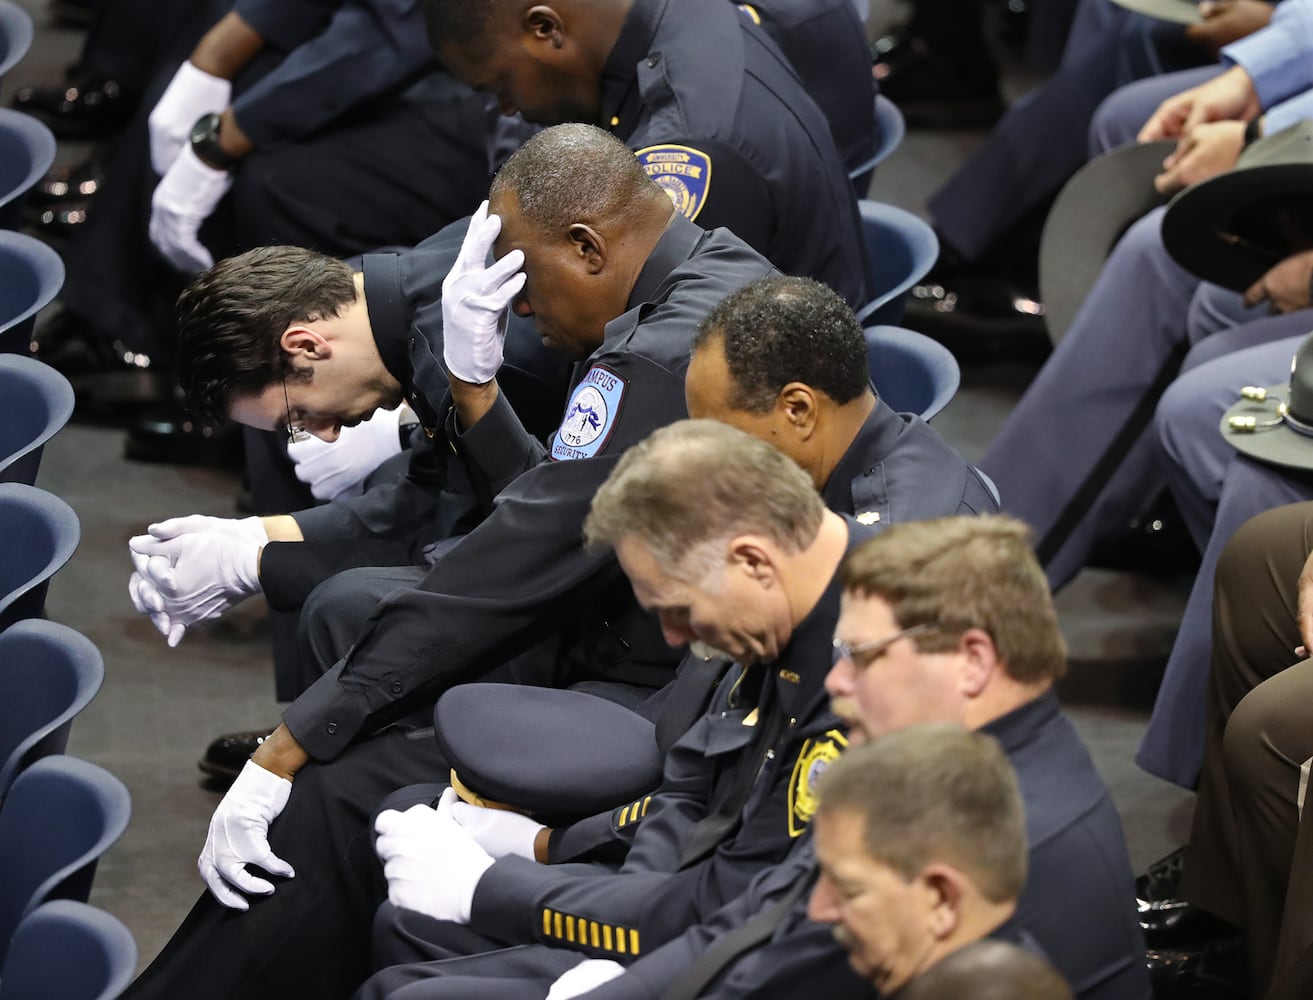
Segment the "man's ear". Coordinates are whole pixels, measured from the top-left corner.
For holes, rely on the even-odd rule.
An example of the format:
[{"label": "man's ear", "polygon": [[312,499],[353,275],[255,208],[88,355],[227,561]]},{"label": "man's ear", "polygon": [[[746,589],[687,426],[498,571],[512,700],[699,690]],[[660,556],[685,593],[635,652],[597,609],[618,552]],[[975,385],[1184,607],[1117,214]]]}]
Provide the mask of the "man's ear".
[{"label": "man's ear", "polygon": [[301,322],[294,322],[287,327],[281,336],[279,342],[284,352],[294,359],[300,357],[309,360],[324,360],[332,355],[332,344],[320,332]]},{"label": "man's ear", "polygon": [[782,389],[777,397],[776,408],[781,414],[800,440],[806,440],[815,435],[819,413],[819,402],[815,392],[810,386],[800,382],[790,382]]},{"label": "man's ear", "polygon": [[932,863],[921,871],[919,878],[931,897],[931,905],[927,916],[929,932],[938,940],[945,940],[953,934],[961,921],[963,903],[968,889],[966,877],[963,872],[948,864]]},{"label": "man's ear", "polygon": [[760,536],[746,534],[733,538],[730,543],[730,560],[733,565],[766,588],[773,587],[778,580],[778,570],[769,547]]},{"label": "man's ear", "polygon": [[600,273],[606,266],[607,248],[605,239],[595,228],[583,223],[575,223],[570,226],[568,231],[575,257],[582,262],[590,275]]},{"label": "man's ear", "polygon": [[961,635],[958,648],[963,658],[963,665],[959,678],[962,693],[969,698],[978,697],[986,688],[994,671],[999,668],[998,655],[991,636],[981,628],[970,628]]},{"label": "man's ear", "polygon": [[521,26],[525,32],[529,34],[534,42],[545,43],[556,49],[562,49],[565,39],[564,19],[552,7],[545,5],[536,5],[527,9],[521,16]]}]

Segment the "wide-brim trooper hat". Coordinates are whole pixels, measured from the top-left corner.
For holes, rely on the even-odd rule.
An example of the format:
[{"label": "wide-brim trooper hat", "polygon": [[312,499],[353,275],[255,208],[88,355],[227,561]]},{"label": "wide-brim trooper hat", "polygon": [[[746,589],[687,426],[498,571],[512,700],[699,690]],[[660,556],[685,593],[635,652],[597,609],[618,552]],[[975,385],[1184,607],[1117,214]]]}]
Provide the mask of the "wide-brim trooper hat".
[{"label": "wide-brim trooper hat", "polygon": [[1185,25],[1202,23],[1204,19],[1196,0],[1114,0],[1120,7],[1160,20]]},{"label": "wide-brim trooper hat", "polygon": [[1238,450],[1249,457],[1271,464],[1301,470],[1313,470],[1313,335],[1309,335],[1300,346],[1292,361],[1291,382],[1263,388],[1247,387],[1241,390],[1242,399],[1228,410],[1221,421],[1220,432]]},{"label": "wide-brim trooper hat", "polygon": [[1172,141],[1122,145],[1090,161],[1067,182],[1055,202],[1044,225],[1039,256],[1039,283],[1049,337],[1055,345],[1060,341],[1086,298],[1113,247],[1131,224],[1166,200],[1153,188],[1153,179],[1162,169],[1162,162],[1176,146]]},{"label": "wide-brim trooper hat", "polygon": [[1313,235],[1313,121],[1304,121],[1254,142],[1241,154],[1233,170],[1185,189],[1173,199],[1163,219],[1162,236],[1165,247],[1179,264],[1201,279],[1243,292],[1283,258],[1307,248]]}]

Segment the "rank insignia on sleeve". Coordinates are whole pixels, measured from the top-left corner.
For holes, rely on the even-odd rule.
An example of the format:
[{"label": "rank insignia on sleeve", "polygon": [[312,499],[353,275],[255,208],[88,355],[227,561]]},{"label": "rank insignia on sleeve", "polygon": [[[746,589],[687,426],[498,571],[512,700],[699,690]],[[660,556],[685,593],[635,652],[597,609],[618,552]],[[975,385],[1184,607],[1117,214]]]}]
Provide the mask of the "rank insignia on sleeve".
[{"label": "rank insignia on sleeve", "polygon": [[591,458],[598,454],[607,442],[616,424],[627,385],[625,380],[603,366],[597,365],[590,369],[572,392],[562,421],[552,441],[551,458],[558,461]]},{"label": "rank insignia on sleeve", "polygon": [[754,6],[747,4],[738,4],[737,6],[741,13],[746,17],[754,24],[758,25],[762,24],[760,15]]},{"label": "rank insignia on sleeve", "polygon": [[791,838],[796,838],[806,831],[817,808],[816,784],[829,764],[836,760],[847,746],[847,738],[838,730],[831,730],[820,736],[806,741],[801,748],[791,776],[788,793],[788,831]]},{"label": "rank insignia on sleeve", "polygon": [[713,163],[708,155],[692,147],[672,144],[664,144],[646,147],[637,151],[635,155],[649,177],[669,195],[677,211],[691,221],[695,221],[705,203],[709,190]]}]

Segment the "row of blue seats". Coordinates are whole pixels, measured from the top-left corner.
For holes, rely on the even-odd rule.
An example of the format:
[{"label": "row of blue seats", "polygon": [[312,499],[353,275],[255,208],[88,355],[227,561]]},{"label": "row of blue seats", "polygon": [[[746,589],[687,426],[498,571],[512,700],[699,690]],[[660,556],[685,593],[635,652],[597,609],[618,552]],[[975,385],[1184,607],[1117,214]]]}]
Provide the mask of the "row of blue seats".
[{"label": "row of blue seats", "polygon": [[[34,486],[44,447],[73,414],[73,392],[64,376],[26,355],[37,312],[57,295],[65,277],[61,259],[44,244],[12,230],[19,224],[23,196],[54,163],[55,139],[44,125],[21,113],[0,109],[0,353],[0,376],[0,533],[7,551],[0,563],[0,1000],[111,1000],[125,990],[135,971],[137,952],[131,934],[116,918],[87,904],[98,860],[127,827],[131,797],[122,782],[99,766],[64,755],[73,721],[99,690],[105,673],[102,656],[89,639],[69,627],[42,619],[49,579],[70,559],[81,535],[77,515],[63,500]],[[25,54],[34,34],[30,16],[10,0],[0,0],[0,77]]]}]

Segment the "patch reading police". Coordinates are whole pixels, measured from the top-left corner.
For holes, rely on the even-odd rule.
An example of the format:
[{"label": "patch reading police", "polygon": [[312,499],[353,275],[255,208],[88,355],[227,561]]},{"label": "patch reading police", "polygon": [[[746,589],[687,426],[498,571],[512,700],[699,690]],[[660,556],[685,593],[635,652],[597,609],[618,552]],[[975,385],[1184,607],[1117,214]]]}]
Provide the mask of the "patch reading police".
[{"label": "patch reading police", "polygon": [[840,730],[830,730],[821,736],[807,741],[803,744],[793,770],[788,791],[788,830],[790,838],[796,838],[806,831],[816,811],[818,802],[815,789],[818,781],[831,762],[838,758],[847,745],[847,739]]},{"label": "patch reading police", "polygon": [[553,439],[551,451],[552,459],[560,461],[590,458],[598,454],[609,438],[615,426],[627,385],[625,380],[608,369],[599,365],[591,368],[576,387],[566,407],[564,418]]},{"label": "patch reading police", "polygon": [[696,220],[708,197],[713,163],[708,155],[691,147],[671,143],[640,148],[635,154],[648,176],[669,195],[677,211],[691,221]]}]

